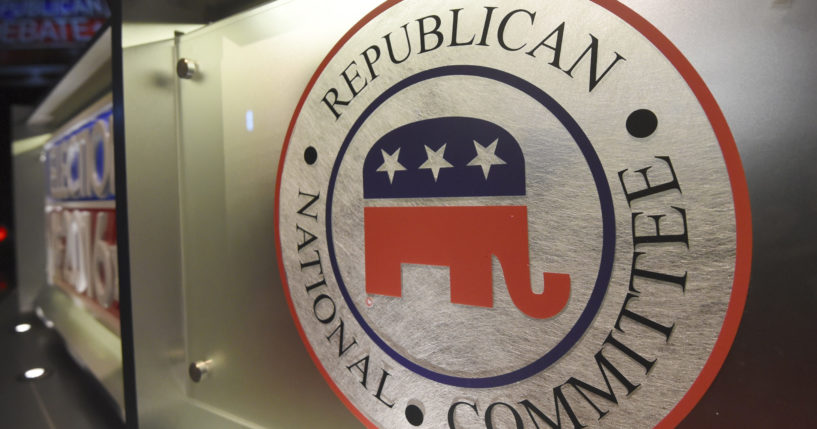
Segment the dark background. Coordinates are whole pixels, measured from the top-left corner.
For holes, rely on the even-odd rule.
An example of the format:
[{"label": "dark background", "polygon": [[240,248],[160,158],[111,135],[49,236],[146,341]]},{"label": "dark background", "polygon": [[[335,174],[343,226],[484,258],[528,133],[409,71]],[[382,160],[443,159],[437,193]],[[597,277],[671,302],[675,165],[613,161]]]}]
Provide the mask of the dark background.
[{"label": "dark background", "polygon": [[[12,134],[16,124],[24,123],[32,111],[87,49],[94,36],[86,31],[78,38],[71,35],[54,37],[54,33],[21,34],[20,28],[35,23],[41,26],[44,19],[56,25],[70,19],[81,19],[85,29],[107,25],[113,0],[58,1],[50,0],[0,0],[0,225],[8,229],[8,238],[0,243],[0,300],[16,285],[14,241],[14,226],[11,145],[12,141],[28,136]],[[125,1],[123,12],[130,21],[139,22],[157,21],[205,23],[217,20],[265,2],[261,0],[178,0],[152,1]]]}]

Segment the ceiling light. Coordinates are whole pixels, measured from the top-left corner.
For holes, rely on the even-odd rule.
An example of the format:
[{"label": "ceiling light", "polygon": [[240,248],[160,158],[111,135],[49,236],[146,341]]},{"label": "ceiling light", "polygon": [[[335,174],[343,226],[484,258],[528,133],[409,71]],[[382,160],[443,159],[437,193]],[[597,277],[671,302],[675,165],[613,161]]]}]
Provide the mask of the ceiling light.
[{"label": "ceiling light", "polygon": [[18,377],[18,380],[23,381],[35,381],[41,379],[50,374],[50,371],[40,367],[36,367],[27,370],[22,374]]}]

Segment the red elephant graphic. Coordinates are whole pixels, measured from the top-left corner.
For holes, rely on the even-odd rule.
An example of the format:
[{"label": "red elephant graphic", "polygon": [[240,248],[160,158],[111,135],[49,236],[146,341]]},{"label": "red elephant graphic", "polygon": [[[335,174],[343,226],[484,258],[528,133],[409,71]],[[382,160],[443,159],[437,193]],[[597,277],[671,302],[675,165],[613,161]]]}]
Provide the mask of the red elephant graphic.
[{"label": "red elephant graphic", "polygon": [[[419,121],[393,130],[380,139],[369,152],[363,166],[364,197],[369,205],[364,207],[366,293],[398,297],[402,295],[401,264],[449,266],[451,303],[485,307],[493,307],[492,256],[496,257],[501,265],[510,297],[520,311],[533,318],[550,318],[562,311],[570,298],[570,275],[561,273],[543,273],[544,293],[534,293],[531,287],[527,206],[506,204],[509,199],[525,195],[525,165],[520,146],[507,131],[490,122],[473,118],[449,117]],[[439,205],[444,197],[448,203],[470,197],[498,197],[496,205]]]}]

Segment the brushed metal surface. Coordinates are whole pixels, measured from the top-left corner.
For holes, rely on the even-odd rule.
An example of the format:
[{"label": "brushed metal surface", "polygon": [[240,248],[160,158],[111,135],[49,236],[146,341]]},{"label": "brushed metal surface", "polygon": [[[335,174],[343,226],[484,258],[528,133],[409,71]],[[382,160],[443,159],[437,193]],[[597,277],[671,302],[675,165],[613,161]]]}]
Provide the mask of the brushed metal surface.
[{"label": "brushed metal surface", "polygon": [[817,236],[817,171],[813,166],[817,153],[817,124],[812,117],[817,105],[814,70],[817,65],[817,3],[797,0],[707,1],[694,0],[686,2],[625,0],[626,4],[650,21],[680,49],[702,77],[718,102],[732,130],[744,165],[752,207],[754,245],[751,283],[742,322],[733,346],[719,374],[709,390],[681,426],[687,428],[710,427],[767,427],[778,426],[815,427],[817,418],[811,410],[810,389],[817,381],[815,366],[817,343],[811,340],[817,333],[817,273],[812,262],[817,256],[813,237]]},{"label": "brushed metal surface", "polygon": [[[614,49],[628,59],[590,95],[584,79],[565,75],[518,52],[497,47],[442,48],[411,55],[404,64],[380,63],[377,76],[335,117],[320,100],[332,88],[341,88],[352,59],[405,22],[414,24],[429,15],[446,16],[451,9],[462,10],[459,25],[467,35],[481,28],[484,10],[470,2],[449,2],[439,6],[403,1],[361,28],[337,51],[307,95],[290,140],[280,186],[279,218],[283,261],[294,306],[312,348],[336,385],[367,418],[383,427],[412,427],[401,412],[412,399],[423,402],[430,425],[444,425],[450,405],[462,397],[476,402],[481,410],[498,401],[514,404],[535,397],[548,404],[550,391],[572,377],[600,383],[594,360],[625,302],[633,252],[633,235],[649,234],[651,223],[630,221],[633,212],[665,213],[674,205],[688,210],[689,246],[668,243],[635,250],[647,252],[646,265],[665,273],[688,274],[687,290],[636,283],[644,292],[635,306],[655,321],[675,328],[669,341],[631,323],[620,334],[630,346],[658,360],[647,375],[636,378],[640,388],[601,420],[601,411],[588,407],[575,411],[582,423],[608,427],[652,427],[664,418],[686,394],[703,369],[719,335],[729,302],[735,265],[736,229],[732,192],[721,147],[699,101],[682,78],[653,43],[612,14],[591,3],[519,2],[497,8],[496,13],[507,17],[516,7],[548,13],[533,26],[514,27],[505,35],[510,39],[536,42],[565,21],[564,46],[583,46],[587,33],[595,34],[607,51]],[[446,276],[435,269],[403,268],[403,290],[433,284],[413,295],[408,291],[400,298],[367,295],[365,290],[361,175],[363,160],[381,135],[406,123],[443,116],[485,118],[509,130],[519,141],[525,155],[528,185],[524,203],[536,218],[531,220],[531,249],[552,258],[546,261],[531,259],[531,272],[543,272],[543,265],[575,277],[576,287],[566,310],[551,321],[485,317],[510,312],[509,300],[500,293],[493,313],[449,305]],[[484,388],[437,382],[399,362],[395,354],[445,375],[491,377],[525,365],[549,349],[575,321],[595,277],[601,232],[595,188],[577,150],[550,115],[517,91],[477,75],[436,76],[407,87],[398,86],[415,73],[453,63],[502,68],[543,89],[566,109],[588,136],[612,189],[616,216],[616,257],[609,289],[594,323],[564,359],[518,383]],[[360,345],[353,356],[367,356],[378,375],[381,368],[392,376],[392,408],[377,403],[363,381],[349,374],[354,363],[325,341],[337,324],[324,321],[336,314]],[[684,193],[669,193],[629,204],[616,174],[654,165],[656,156],[670,156]],[[656,112],[661,125],[654,135],[639,142],[628,135],[623,123],[630,112],[646,107]],[[296,244],[306,241],[299,225],[318,237],[313,249],[323,256],[322,273],[304,268],[310,257]],[[310,221],[300,210],[306,202],[301,193],[323,196],[309,212],[326,215],[326,220]],[[299,156],[312,144],[320,153],[317,165],[302,162]],[[355,321],[368,324],[383,342],[371,341]],[[325,277],[327,286],[315,293],[303,287]],[[654,183],[666,181],[668,170],[650,171]],[[448,34],[454,24],[444,20],[441,32]],[[496,198],[498,204],[514,204],[513,199]],[[452,200],[436,199],[434,205],[450,205]],[[626,177],[627,187],[637,186],[638,180]],[[376,96],[391,94],[381,105]],[[388,201],[388,205],[403,206],[410,203]],[[680,233],[676,217],[675,229],[663,233]]]}]

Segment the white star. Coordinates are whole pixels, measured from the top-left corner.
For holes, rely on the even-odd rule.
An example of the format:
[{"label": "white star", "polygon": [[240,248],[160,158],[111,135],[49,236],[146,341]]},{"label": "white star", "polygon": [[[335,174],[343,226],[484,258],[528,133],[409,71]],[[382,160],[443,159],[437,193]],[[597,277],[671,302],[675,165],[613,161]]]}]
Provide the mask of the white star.
[{"label": "white star", "polygon": [[384,160],[383,164],[375,171],[382,172],[387,172],[389,178],[390,184],[393,182],[394,175],[396,171],[403,171],[407,169],[398,162],[400,148],[398,148],[393,154],[389,155],[385,150],[381,149],[381,152]]},{"label": "white star", "polygon": [[507,163],[495,155],[496,146],[498,142],[498,138],[491,143],[491,144],[486,147],[474,140],[474,145],[477,153],[476,157],[467,164],[469,166],[480,166],[483,171],[485,179],[487,180],[490,169],[492,165],[503,165]]},{"label": "white star", "polygon": [[424,146],[427,154],[427,159],[418,169],[431,169],[435,182],[437,181],[440,169],[445,168],[454,167],[443,157],[446,145],[444,143],[437,151],[433,151],[429,146]]}]

